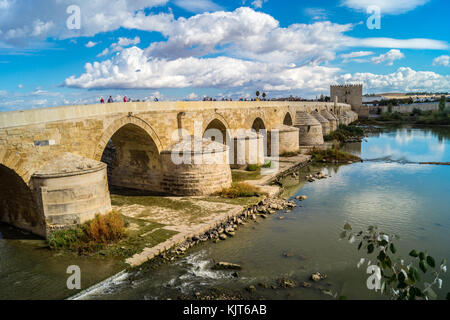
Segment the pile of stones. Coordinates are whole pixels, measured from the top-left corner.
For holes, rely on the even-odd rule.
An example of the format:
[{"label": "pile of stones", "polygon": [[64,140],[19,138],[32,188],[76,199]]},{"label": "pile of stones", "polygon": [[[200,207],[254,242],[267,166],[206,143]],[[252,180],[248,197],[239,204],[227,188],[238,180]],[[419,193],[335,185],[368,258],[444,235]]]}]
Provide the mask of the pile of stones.
[{"label": "pile of stones", "polygon": [[310,182],[314,182],[316,180],[325,179],[329,177],[325,173],[321,172],[318,172],[314,174],[310,174],[306,176],[307,181]]},{"label": "pile of stones", "polygon": [[[239,226],[247,224],[250,221],[257,221],[258,217],[264,219],[268,217],[268,215],[274,214],[278,211],[285,210],[288,212],[298,205],[292,200],[288,200],[274,197],[272,198],[267,198],[252,206],[243,211],[240,215],[229,218],[228,220],[219,224],[215,227],[200,235],[191,238],[185,241],[174,248],[170,252],[162,254],[162,257],[167,260],[174,260],[176,256],[182,255],[190,248],[200,243],[210,240],[217,242],[224,240],[235,235],[235,233]],[[298,200],[306,200],[306,196],[302,196],[295,198]]]}]

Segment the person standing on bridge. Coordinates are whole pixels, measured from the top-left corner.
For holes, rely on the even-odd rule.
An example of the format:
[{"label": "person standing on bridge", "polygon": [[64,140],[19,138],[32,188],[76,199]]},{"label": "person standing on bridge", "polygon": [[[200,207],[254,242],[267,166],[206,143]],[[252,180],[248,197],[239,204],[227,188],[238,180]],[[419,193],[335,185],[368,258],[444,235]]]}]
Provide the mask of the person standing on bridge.
[{"label": "person standing on bridge", "polygon": [[114,102],[112,97],[111,95],[108,99],[108,103],[113,103]]}]

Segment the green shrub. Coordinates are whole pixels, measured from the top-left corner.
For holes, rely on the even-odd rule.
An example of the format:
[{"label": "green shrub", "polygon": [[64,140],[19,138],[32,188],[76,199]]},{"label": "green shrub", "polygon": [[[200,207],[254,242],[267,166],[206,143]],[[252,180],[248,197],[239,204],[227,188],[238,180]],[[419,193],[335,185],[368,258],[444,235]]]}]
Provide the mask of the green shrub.
[{"label": "green shrub", "polygon": [[257,171],[259,169],[259,165],[257,164],[248,164],[247,169],[245,170],[250,171]]},{"label": "green shrub", "polygon": [[268,162],[262,165],[261,168],[271,168],[272,164],[271,160],[270,162],[269,160]]}]

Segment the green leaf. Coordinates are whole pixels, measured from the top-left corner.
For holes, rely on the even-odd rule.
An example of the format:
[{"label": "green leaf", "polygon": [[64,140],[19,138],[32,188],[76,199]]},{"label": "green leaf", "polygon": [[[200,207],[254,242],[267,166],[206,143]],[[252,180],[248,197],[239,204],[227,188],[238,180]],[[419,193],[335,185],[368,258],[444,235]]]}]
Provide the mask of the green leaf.
[{"label": "green leaf", "polygon": [[424,252],[420,252],[419,254],[419,258],[421,261],[425,260],[426,255],[425,254]]},{"label": "green leaf", "polygon": [[434,268],[435,266],[435,261],[433,257],[429,256],[427,256],[426,259],[427,264],[431,267]]},{"label": "green leaf", "polygon": [[420,281],[420,275],[417,269],[411,266],[408,272],[408,276],[412,281],[416,282]]},{"label": "green leaf", "polygon": [[414,269],[414,278],[418,281],[422,280],[421,279],[420,274],[417,269],[414,268],[413,271]]},{"label": "green leaf", "polygon": [[416,250],[413,250],[408,254],[413,257],[418,257],[418,254]]},{"label": "green leaf", "polygon": [[411,267],[408,272],[408,277],[410,280],[415,281],[415,276],[413,268]]},{"label": "green leaf", "polygon": [[390,249],[393,254],[395,254],[397,250],[396,249],[396,248],[392,242],[390,245]]},{"label": "green leaf", "polygon": [[398,279],[400,283],[404,283],[406,279],[405,274],[402,272],[401,271],[398,275]]},{"label": "green leaf", "polygon": [[347,222],[344,226],[344,230],[346,230],[351,231],[352,229],[351,225],[348,223]]},{"label": "green leaf", "polygon": [[368,245],[367,249],[367,253],[370,254],[374,251],[374,246],[372,243]]},{"label": "green leaf", "polygon": [[427,268],[424,261],[422,260],[421,262],[420,260],[419,267],[422,271],[424,273],[426,273],[427,269]]}]

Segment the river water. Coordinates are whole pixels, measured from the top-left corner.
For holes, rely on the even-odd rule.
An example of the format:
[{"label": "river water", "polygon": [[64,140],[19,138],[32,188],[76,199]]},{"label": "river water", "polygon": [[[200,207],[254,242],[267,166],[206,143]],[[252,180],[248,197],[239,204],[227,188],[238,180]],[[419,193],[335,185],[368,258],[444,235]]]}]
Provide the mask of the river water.
[{"label": "river water", "polygon": [[[300,170],[300,179],[288,178],[284,180],[286,197],[306,194],[309,198],[289,213],[280,212],[256,223],[250,223],[240,228],[234,237],[216,244],[208,242],[190,250],[186,256],[174,262],[154,269],[144,266],[138,270],[130,272],[84,296],[85,299],[175,299],[181,297],[194,297],[194,293],[207,294],[213,289],[232,295],[248,298],[283,299],[332,299],[329,293],[353,299],[382,299],[382,295],[366,288],[366,265],[357,269],[357,262],[366,255],[347,242],[338,240],[344,223],[350,223],[354,230],[364,229],[371,225],[377,225],[379,229],[399,236],[397,255],[405,257],[411,249],[426,251],[440,262],[442,258],[450,259],[450,166],[440,165],[421,165],[416,162],[450,162],[450,128],[416,129],[402,127],[386,129],[382,133],[372,135],[365,142],[346,145],[347,150],[361,156],[366,161],[347,165],[316,165]],[[56,298],[56,288],[52,289],[52,262],[41,262],[38,249],[30,250],[36,254],[29,257],[30,249],[24,250],[22,244],[10,239],[1,239],[0,244],[0,297],[39,297],[38,289],[22,283],[35,278],[34,286],[40,286],[41,298],[47,297],[41,286],[48,284]],[[328,274],[328,278],[309,288],[273,289],[272,285],[278,286],[278,278],[287,277],[298,282],[307,281],[312,273],[317,271]],[[211,269],[215,261],[226,261],[240,264],[242,268],[238,277],[233,276],[232,271],[216,271]],[[311,183],[303,181],[304,175],[321,170],[327,172],[331,177]],[[443,289],[436,291],[440,299],[450,290],[450,272],[443,275]],[[98,273],[112,271],[104,267],[100,271],[88,270],[92,278],[101,277]],[[21,256],[13,264],[8,266],[8,259],[12,256]],[[250,285],[256,286],[256,292],[250,293],[244,289]],[[5,281],[5,266],[10,273]],[[25,267],[18,265],[18,261],[25,262]],[[13,275],[14,267],[20,271]],[[10,294],[11,290],[16,290],[16,294]],[[33,261],[39,262],[33,267]]]}]

